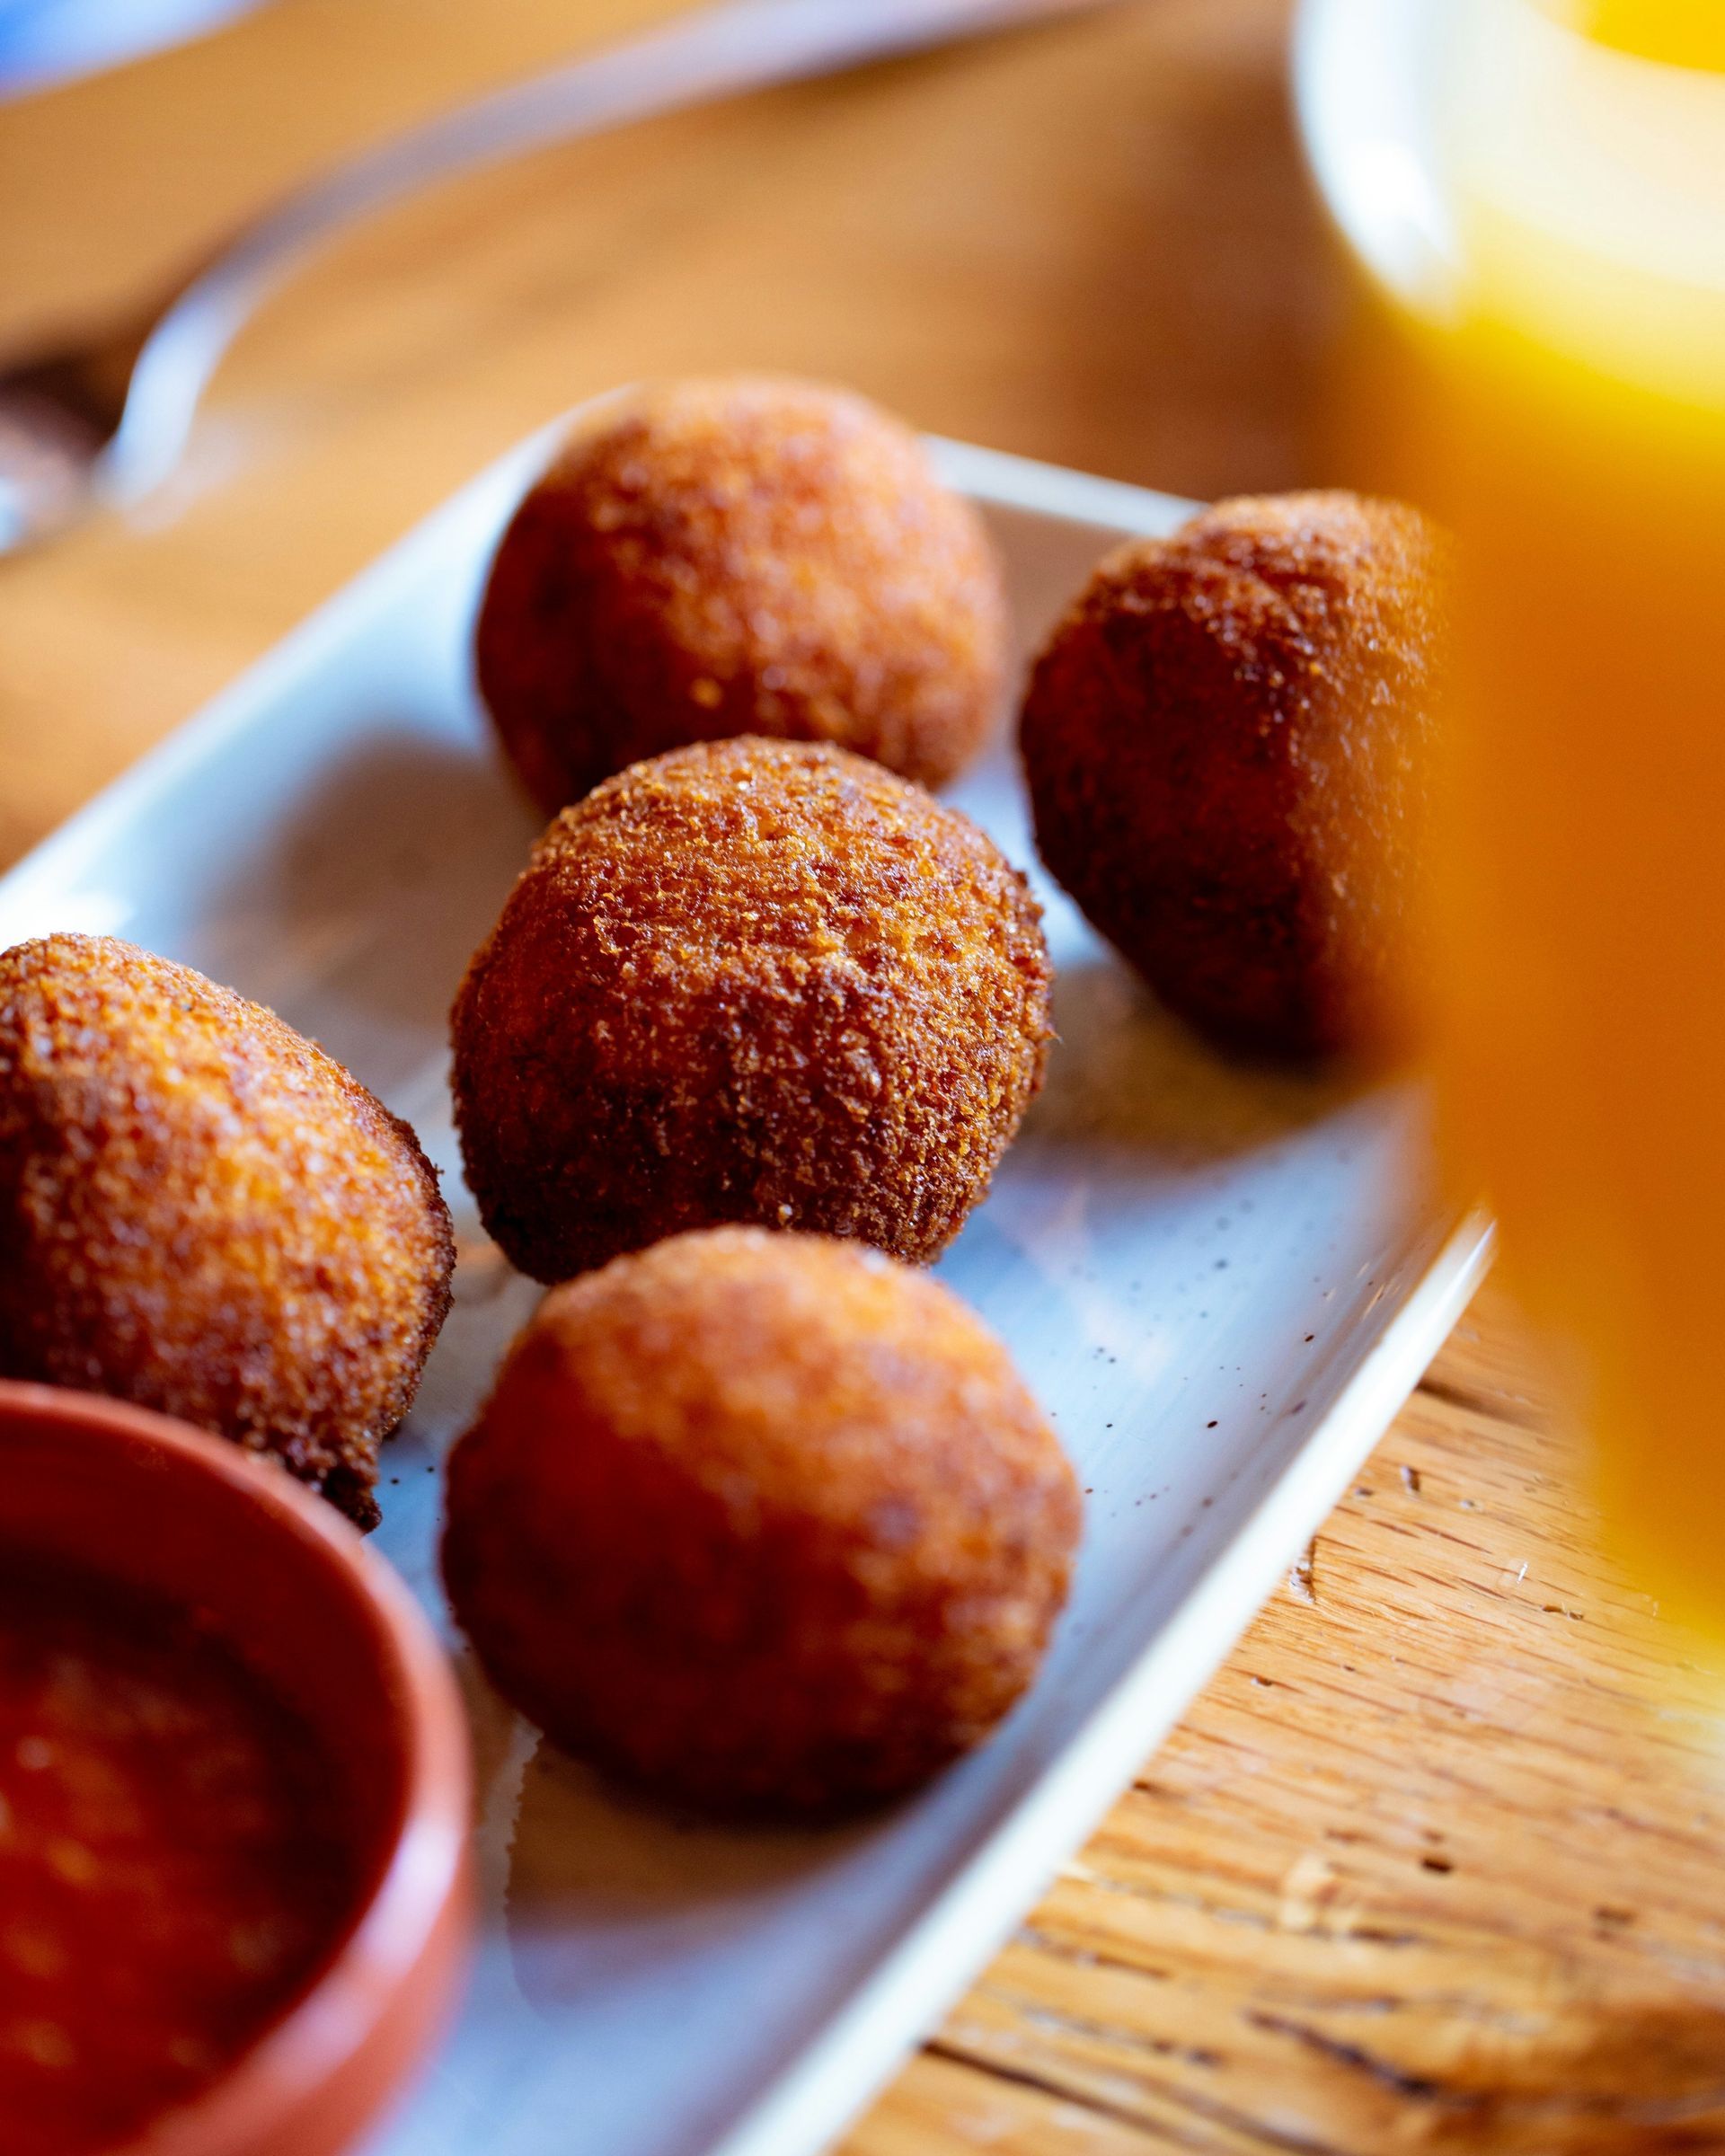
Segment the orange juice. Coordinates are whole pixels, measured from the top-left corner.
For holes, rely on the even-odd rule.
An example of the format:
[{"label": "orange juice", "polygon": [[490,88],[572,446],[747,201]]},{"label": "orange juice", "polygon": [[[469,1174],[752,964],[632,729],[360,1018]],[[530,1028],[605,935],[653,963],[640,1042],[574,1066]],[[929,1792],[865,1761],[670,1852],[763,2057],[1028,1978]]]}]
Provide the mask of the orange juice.
[{"label": "orange juice", "polygon": [[1460,542],[1462,660],[1439,904],[1451,1112],[1461,1143],[1484,1170],[1513,1276],[1562,1342],[1597,1455],[1608,1522],[1647,1586],[1692,1614],[1725,1626],[1725,8],[1716,0],[1487,0],[1466,10],[1438,131],[1454,278],[1440,305],[1416,310],[1425,391],[1413,439],[1430,499]]},{"label": "orange juice", "polygon": [[1557,6],[1558,14],[1597,42],[1633,55],[1685,67],[1725,70],[1725,12],[1716,0],[1576,0],[1572,7]]}]

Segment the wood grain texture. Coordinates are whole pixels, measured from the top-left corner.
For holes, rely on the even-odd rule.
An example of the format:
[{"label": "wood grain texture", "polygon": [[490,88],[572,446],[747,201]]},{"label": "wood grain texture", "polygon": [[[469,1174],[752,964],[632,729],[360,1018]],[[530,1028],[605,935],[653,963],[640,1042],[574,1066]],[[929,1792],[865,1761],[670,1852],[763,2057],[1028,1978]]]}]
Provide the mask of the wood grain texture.
[{"label": "wood grain texture", "polygon": [[[1196,495],[1337,478],[1318,448],[1340,280],[1289,141],[1282,66],[1286,0],[1139,0],[1094,18],[648,127],[448,187],[352,236],[279,296],[226,367],[185,483],[146,518],[97,526],[0,572],[0,858],[41,835],[487,459],[578,397],[639,374],[764,364],[852,381],[931,428]],[[1714,1694],[1650,1610],[1596,1554],[1574,1462],[1524,1371],[1506,1306],[1489,1297],[1458,1334],[1302,1566],[1179,1730],[946,2026],[846,2140],[847,2156],[1119,2156],[1143,2149],[1351,2156],[1464,2149],[1535,2156],[1725,2149],[1725,1907]],[[274,7],[190,50],[0,113],[0,338],[146,289],[268,195],[337,149],[669,6],[609,0],[278,0]]]},{"label": "wood grain texture", "polygon": [[1716,1687],[1595,1549],[1572,1448],[1550,1427],[1503,1300],[1487,1292],[1314,1543],[1301,1577],[1274,1597],[1208,1692],[927,2050],[846,2143],[852,2156],[973,2147],[1048,2156],[1170,2147],[1223,2156],[1374,2156],[1400,2149],[1568,2156],[1725,2148],[1725,1903],[1716,1863],[1723,1827]]}]

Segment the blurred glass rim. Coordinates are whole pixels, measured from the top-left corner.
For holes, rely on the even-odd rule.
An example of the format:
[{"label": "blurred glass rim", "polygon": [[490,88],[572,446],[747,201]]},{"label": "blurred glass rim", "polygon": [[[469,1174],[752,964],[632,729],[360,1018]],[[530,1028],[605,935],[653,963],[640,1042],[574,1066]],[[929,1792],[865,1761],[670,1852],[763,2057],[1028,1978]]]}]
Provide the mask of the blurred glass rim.
[{"label": "blurred glass rim", "polygon": [[0,0],[0,100],[13,99],[117,66],[167,46],[187,41],[262,4],[264,0]]},{"label": "blurred glass rim", "polygon": [[1439,103],[1430,78],[1446,64],[1449,49],[1442,0],[1302,0],[1295,22],[1292,74],[1296,118],[1304,150],[1324,202],[1353,251],[1380,285],[1420,311],[1444,310],[1449,303],[1457,270],[1455,238],[1441,184],[1436,131]]},{"label": "blurred glass rim", "polygon": [[1304,152],[1330,212],[1357,257],[1382,288],[1431,320],[1453,314],[1466,271],[1454,206],[1454,172],[1464,166],[1474,189],[1559,244],[1703,289],[1725,290],[1725,78],[1626,54],[1576,33],[1574,11],[1544,0],[1301,0],[1294,33],[1292,81]]}]

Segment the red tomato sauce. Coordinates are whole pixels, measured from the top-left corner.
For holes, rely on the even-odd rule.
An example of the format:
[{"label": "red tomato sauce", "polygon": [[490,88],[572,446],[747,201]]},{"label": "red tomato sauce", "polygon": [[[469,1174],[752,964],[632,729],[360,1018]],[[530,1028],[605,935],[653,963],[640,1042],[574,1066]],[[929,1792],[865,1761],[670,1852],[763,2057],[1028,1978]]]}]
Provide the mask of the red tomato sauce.
[{"label": "red tomato sauce", "polygon": [[339,1835],[335,1782],[310,1731],[211,1627],[191,1613],[129,1589],[0,1551],[0,2145],[8,2156],[74,2156],[114,2146],[200,2090],[307,1986],[355,1906],[355,1865]]}]

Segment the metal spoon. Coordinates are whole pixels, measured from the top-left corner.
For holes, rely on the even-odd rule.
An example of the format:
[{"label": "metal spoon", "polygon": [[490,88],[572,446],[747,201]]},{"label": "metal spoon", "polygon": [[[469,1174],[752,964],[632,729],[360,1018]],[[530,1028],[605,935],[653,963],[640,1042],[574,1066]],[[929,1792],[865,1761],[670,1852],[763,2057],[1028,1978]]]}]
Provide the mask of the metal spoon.
[{"label": "metal spoon", "polygon": [[0,367],[0,555],[22,549],[105,507],[128,506],[158,486],[181,462],[201,394],[234,335],[270,287],[305,252],[339,228],[432,181],[624,122],[1098,4],[1096,0],[721,0],[649,33],[478,100],[388,140],[300,188],[244,227],[212,261],[147,311]]}]

